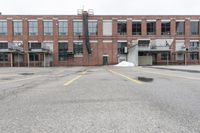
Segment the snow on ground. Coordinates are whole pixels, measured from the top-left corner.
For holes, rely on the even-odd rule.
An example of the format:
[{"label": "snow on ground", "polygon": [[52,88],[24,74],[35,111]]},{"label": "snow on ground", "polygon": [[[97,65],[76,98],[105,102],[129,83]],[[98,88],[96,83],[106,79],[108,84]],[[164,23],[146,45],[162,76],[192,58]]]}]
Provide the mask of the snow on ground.
[{"label": "snow on ground", "polygon": [[134,64],[130,62],[123,61],[118,64],[113,66],[127,67],[131,67],[136,66]]}]

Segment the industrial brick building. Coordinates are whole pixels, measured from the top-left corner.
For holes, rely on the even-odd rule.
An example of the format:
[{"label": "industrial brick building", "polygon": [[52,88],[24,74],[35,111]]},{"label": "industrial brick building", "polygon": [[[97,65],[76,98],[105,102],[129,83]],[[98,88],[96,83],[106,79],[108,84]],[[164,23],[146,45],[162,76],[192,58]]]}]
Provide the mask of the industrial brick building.
[{"label": "industrial brick building", "polygon": [[199,27],[200,16],[195,16],[189,15],[185,16],[181,15],[152,16],[138,15],[130,16],[132,15],[94,15],[92,11],[85,11],[79,10],[77,15],[0,15],[0,66],[79,66],[116,64],[121,61],[126,60],[134,63],[137,65],[183,64],[200,64],[200,51],[199,47],[200,35],[200,25]]}]

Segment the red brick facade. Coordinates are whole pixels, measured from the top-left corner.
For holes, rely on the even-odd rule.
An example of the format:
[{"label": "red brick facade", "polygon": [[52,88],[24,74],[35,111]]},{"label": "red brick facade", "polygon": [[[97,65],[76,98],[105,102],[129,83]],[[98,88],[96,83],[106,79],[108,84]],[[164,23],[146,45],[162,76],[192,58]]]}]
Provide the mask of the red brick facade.
[{"label": "red brick facade", "polygon": [[[87,65],[85,66],[92,65],[103,65],[103,55],[108,56],[108,60],[109,64],[114,64],[118,63],[117,44],[118,40],[126,40],[130,46],[131,40],[136,40],[145,38],[152,39],[173,38],[174,40],[172,44],[172,48],[170,53],[172,58],[170,58],[170,62],[174,64],[178,64],[174,58],[173,52],[175,52],[175,40],[184,40],[187,45],[189,44],[190,40],[200,40],[200,27],[199,30],[199,35],[190,35],[190,20],[200,20],[200,16],[138,16],[109,16],[93,15],[89,16],[89,20],[97,20],[98,26],[98,36],[90,36],[91,45],[92,51],[93,49],[92,55],[88,55],[86,48],[83,42],[83,57],[71,57],[66,61],[58,61],[58,42],[68,40],[68,47],[69,51],[73,51],[73,41],[80,41],[84,40],[84,37],[74,36],[73,31],[73,20],[82,20],[82,15],[22,15],[0,15],[0,20],[6,20],[8,28],[8,36],[0,36],[0,42],[3,41],[13,42],[14,41],[23,41],[24,47],[24,52],[28,51],[28,41],[36,41],[40,42],[47,41],[52,41],[54,50],[53,53],[53,59],[52,66],[70,66]],[[22,20],[23,24],[23,35],[18,37],[13,36],[13,20]],[[38,20],[38,36],[28,36],[28,20]],[[68,35],[60,37],[58,34],[58,20],[68,20]],[[43,36],[43,20],[52,20],[53,24],[53,36]],[[127,35],[118,35],[117,30],[117,20],[127,20]],[[132,20],[141,20],[142,30],[142,35],[132,35]],[[103,20],[112,20],[112,36],[103,36]],[[161,20],[170,20],[171,34],[169,35],[161,35]],[[147,31],[146,24],[147,20],[156,20],[156,35],[147,35]],[[177,36],[176,33],[176,20],[185,20],[185,34]],[[200,59],[198,56],[198,60],[193,61],[187,60],[187,64],[200,64]],[[157,60],[158,64],[162,64],[161,56],[159,52],[158,53]],[[24,54],[24,63],[27,64],[27,56],[28,55]],[[11,60],[9,58],[8,62]]]}]

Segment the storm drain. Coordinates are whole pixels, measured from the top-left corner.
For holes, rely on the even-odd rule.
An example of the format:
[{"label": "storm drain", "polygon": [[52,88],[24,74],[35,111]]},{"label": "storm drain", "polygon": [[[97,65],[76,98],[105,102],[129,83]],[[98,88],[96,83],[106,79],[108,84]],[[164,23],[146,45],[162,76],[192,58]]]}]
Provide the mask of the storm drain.
[{"label": "storm drain", "polygon": [[152,78],[142,77],[138,77],[138,80],[144,82],[153,82],[154,79]]}]

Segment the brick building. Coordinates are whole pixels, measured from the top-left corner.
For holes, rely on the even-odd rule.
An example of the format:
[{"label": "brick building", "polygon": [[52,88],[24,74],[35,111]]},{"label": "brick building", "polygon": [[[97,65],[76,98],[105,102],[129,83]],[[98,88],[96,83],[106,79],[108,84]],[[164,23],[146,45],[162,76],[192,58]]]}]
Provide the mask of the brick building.
[{"label": "brick building", "polygon": [[200,16],[191,16],[193,15],[182,16],[169,15],[163,16],[148,16],[140,15],[134,16],[128,15],[94,15],[92,11],[79,11],[77,15],[0,15],[0,66],[78,66],[115,64],[123,60],[127,60],[135,63],[141,65],[172,64],[200,64],[200,54],[199,50],[200,32],[200,25],[199,27]]}]

